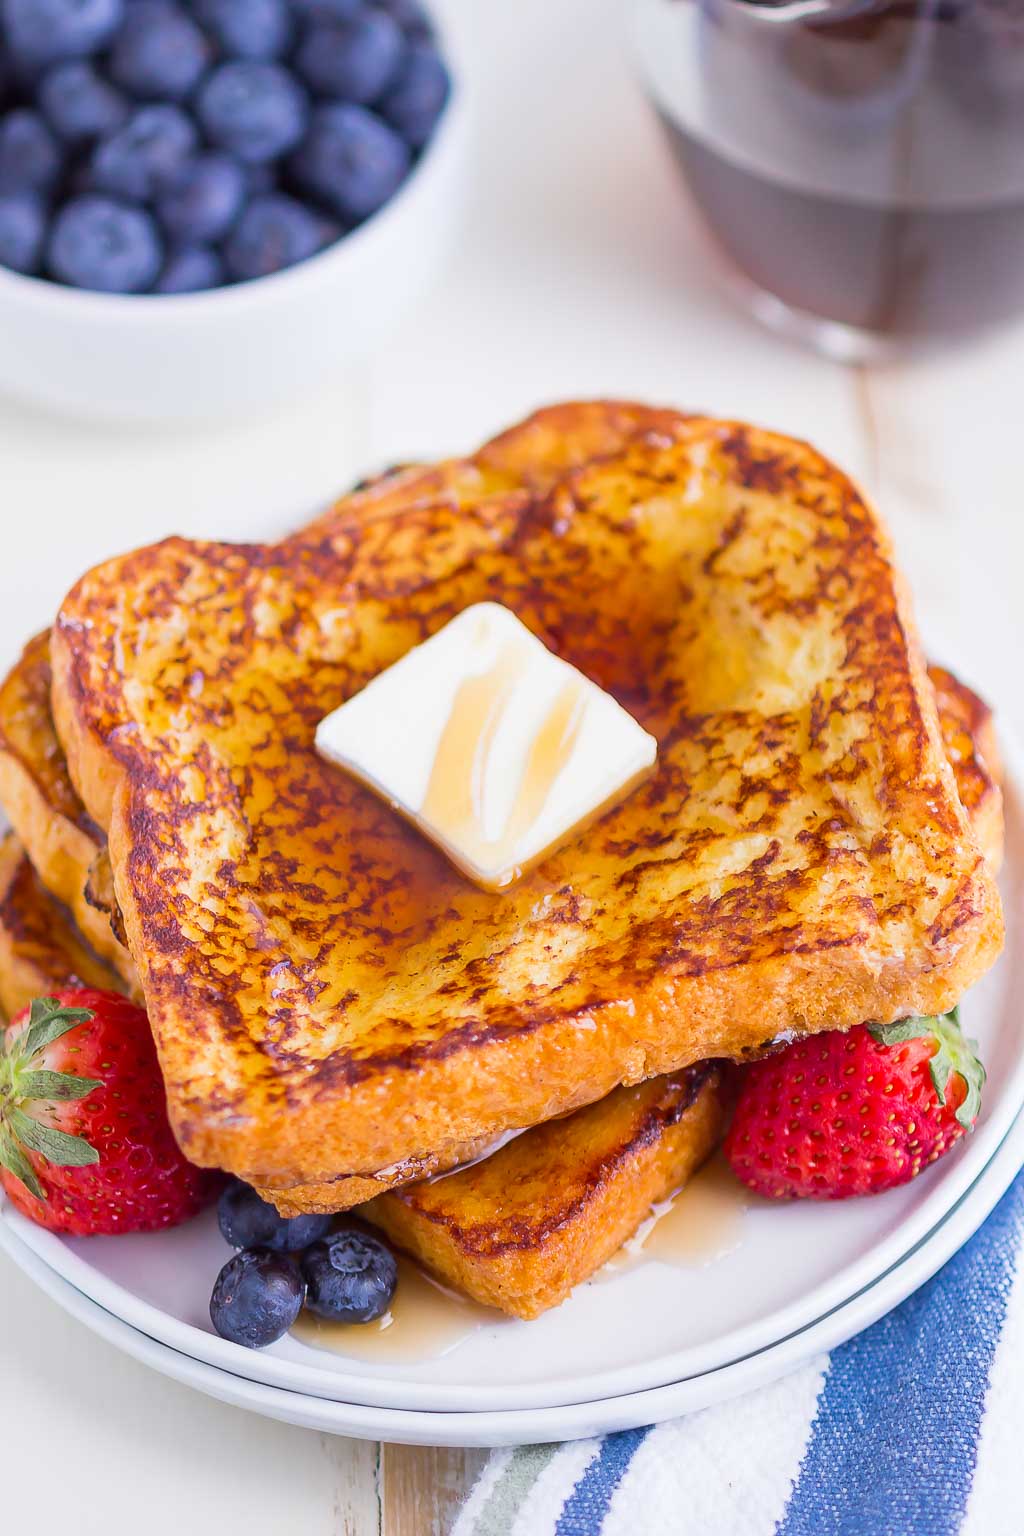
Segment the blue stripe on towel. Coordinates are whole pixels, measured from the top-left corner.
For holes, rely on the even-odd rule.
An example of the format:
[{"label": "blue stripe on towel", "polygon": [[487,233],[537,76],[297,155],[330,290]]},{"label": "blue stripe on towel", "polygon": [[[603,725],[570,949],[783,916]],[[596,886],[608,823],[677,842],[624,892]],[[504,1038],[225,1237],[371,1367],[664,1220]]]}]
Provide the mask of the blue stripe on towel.
[{"label": "blue stripe on towel", "polygon": [[976,1236],[932,1280],[889,1315],[833,1353],[814,1428],[789,1505],[776,1531],[779,1536],[955,1536],[963,1519],[972,1480],[989,1373],[1006,1312],[1024,1220],[1024,1178],[1021,1174]]},{"label": "blue stripe on towel", "polygon": [[555,1536],[598,1536],[615,1490],[642,1442],[650,1432],[649,1427],[612,1434],[604,1438],[600,1452],[591,1462],[564,1504],[555,1529]]}]

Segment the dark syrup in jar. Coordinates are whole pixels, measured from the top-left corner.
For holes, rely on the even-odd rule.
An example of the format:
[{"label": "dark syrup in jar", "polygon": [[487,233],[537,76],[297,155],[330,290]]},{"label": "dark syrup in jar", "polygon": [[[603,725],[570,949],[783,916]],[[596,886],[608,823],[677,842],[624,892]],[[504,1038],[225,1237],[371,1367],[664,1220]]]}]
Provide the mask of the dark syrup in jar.
[{"label": "dark syrup in jar", "polygon": [[688,77],[662,70],[654,100],[706,224],[731,263],[756,285],[797,310],[880,334],[912,337],[964,333],[1024,312],[1024,0],[866,6],[846,20],[819,19],[766,26],[735,0],[715,0],[715,4],[689,5],[689,35],[676,38],[695,55]]}]

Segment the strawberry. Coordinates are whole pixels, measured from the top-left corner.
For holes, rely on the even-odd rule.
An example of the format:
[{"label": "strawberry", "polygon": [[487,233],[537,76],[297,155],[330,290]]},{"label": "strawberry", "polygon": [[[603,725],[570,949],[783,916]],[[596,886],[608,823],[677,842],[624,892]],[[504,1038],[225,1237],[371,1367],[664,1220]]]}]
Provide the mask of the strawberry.
[{"label": "strawberry", "polygon": [[107,991],[68,988],[55,997],[38,998],[15,1019],[0,1039],[0,1182],[14,1206],[49,1230],[79,1235],[150,1231],[175,1225],[198,1212],[218,1189],[221,1177],[191,1166],[179,1150],[168,1122],[163,1084],[146,1013],[121,996]]},{"label": "strawberry", "polygon": [[973,1042],[962,1036],[955,1010],[940,1017],[912,1018],[885,1025],[868,1025],[810,1036],[744,1069],[725,1152],[736,1175],[757,1193],[772,1198],[803,1197],[831,1200],[879,1192],[908,1181],[946,1152],[975,1124],[985,1075]]}]

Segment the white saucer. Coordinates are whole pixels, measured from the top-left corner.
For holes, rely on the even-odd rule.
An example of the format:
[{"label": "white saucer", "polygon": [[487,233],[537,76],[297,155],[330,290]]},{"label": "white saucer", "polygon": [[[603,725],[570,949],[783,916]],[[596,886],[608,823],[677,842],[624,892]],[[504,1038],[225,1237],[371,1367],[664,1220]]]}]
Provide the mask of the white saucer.
[{"label": "white saucer", "polygon": [[50,1297],[97,1334],[153,1369],[219,1400],[291,1424],[345,1436],[411,1444],[489,1447],[584,1437],[658,1422],[717,1403],[772,1382],[815,1356],[831,1350],[893,1308],[933,1275],[979,1227],[1024,1163],[1024,1115],[1020,1116],[977,1181],[922,1243],[872,1285],[808,1327],[751,1356],[714,1371],[648,1391],[584,1403],[545,1408],[471,1412],[435,1412],[354,1405],[265,1386],[175,1351],[134,1329],[73,1288],[15,1235],[9,1222],[0,1224],[0,1246]]}]

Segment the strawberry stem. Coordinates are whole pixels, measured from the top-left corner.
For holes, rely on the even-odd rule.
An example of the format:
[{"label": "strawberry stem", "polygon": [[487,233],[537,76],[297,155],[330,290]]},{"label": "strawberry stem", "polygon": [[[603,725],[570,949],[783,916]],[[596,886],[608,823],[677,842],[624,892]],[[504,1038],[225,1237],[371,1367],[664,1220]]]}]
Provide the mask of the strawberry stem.
[{"label": "strawberry stem", "polygon": [[42,1052],[73,1029],[92,1020],[92,1010],[63,1006],[57,998],[45,997],[32,1000],[26,1025],[21,1028],[11,1026],[0,1037],[0,1164],[8,1170],[39,1200],[46,1200],[46,1193],[25,1153],[32,1152],[57,1166],[80,1167],[98,1163],[101,1155],[83,1138],[67,1134],[26,1111],[31,1103],[43,1105],[82,1099],[102,1085],[99,1080],[63,1073],[38,1065]]},{"label": "strawberry stem", "polygon": [[964,1036],[960,1027],[958,1006],[943,1015],[902,1019],[886,1025],[868,1025],[869,1034],[878,1042],[890,1046],[912,1039],[928,1037],[935,1041],[936,1047],[929,1061],[930,1075],[940,1104],[945,1105],[949,1080],[954,1073],[963,1079],[966,1094],[955,1112],[955,1118],[967,1130],[972,1129],[981,1107],[981,1092],[987,1075],[979,1058],[977,1042]]}]

